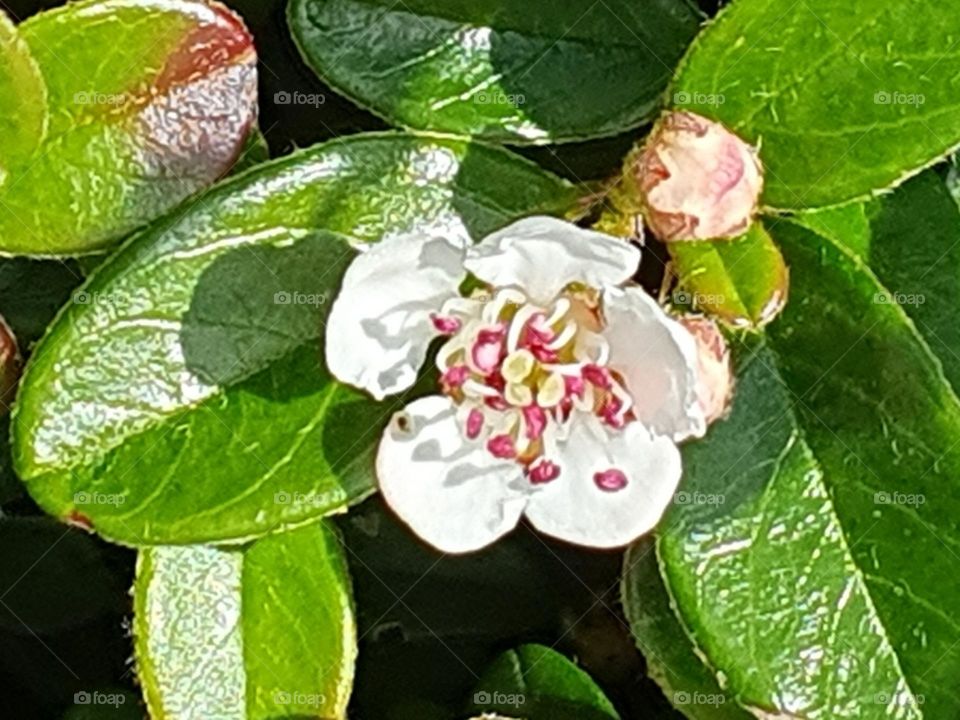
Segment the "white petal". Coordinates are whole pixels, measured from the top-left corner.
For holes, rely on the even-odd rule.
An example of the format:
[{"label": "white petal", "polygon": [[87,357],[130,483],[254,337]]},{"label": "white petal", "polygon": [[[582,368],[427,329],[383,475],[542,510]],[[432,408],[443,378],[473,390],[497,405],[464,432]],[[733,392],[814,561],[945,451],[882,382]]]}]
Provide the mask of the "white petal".
[{"label": "white petal", "polygon": [[623,376],[634,401],[633,410],[638,420],[656,434],[665,435],[678,442],[689,437],[700,437],[706,432],[706,420],[697,395],[698,352],[696,342],[690,333],[668,314],[640,287],[606,288],[603,299],[604,313],[607,324],[603,334],[610,346],[609,366]]},{"label": "white petal", "polygon": [[473,274],[496,287],[517,286],[536,302],[548,303],[569,283],[579,281],[596,288],[622,283],[631,277],[639,265],[640,251],[625,240],[597,232],[580,228],[573,224],[548,216],[535,216],[518,221],[488,236],[467,250],[466,268]]},{"label": "white petal", "polygon": [[[681,475],[680,453],[669,438],[653,435],[639,423],[633,422],[619,430],[606,427],[592,416],[580,415],[573,420],[568,438],[551,443],[546,456],[560,466],[560,476],[551,482],[538,486],[538,492],[531,496],[526,512],[528,519],[541,532],[566,541],[591,547],[610,548],[628,544],[654,527],[671,501]],[[617,469],[626,476],[626,485],[620,490],[604,490],[597,485],[595,474]]]},{"label": "white petal", "polygon": [[495,459],[479,442],[467,442],[456,419],[456,407],[447,397],[431,396],[415,401],[393,417],[380,442],[376,465],[380,488],[388,504],[422,539],[444,552],[461,553],[479,549],[491,543],[515,527],[526,504],[529,487],[518,462]]},{"label": "white petal", "polygon": [[325,351],[329,371],[340,380],[368,391],[377,399],[402,391],[414,383],[418,368],[423,364],[430,341],[437,334],[429,314],[439,311],[444,302],[455,295],[466,273],[462,268],[463,247],[446,239],[420,234],[406,234],[384,239],[356,257],[348,268],[327,322]]}]

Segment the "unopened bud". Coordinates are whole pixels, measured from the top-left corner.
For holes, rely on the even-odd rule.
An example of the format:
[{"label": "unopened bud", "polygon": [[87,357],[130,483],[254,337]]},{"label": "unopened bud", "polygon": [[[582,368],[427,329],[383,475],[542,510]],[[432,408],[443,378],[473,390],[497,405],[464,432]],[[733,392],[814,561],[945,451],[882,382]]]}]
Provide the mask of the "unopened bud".
[{"label": "unopened bud", "polygon": [[6,414],[13,399],[20,374],[22,362],[14,334],[1,316],[0,319],[0,415]]},{"label": "unopened bud", "polygon": [[654,234],[662,241],[712,239],[735,237],[746,231],[756,210],[763,183],[762,168],[755,149],[720,124],[690,112],[672,112],[663,116],[654,129],[633,168],[646,222]]},{"label": "unopened bud", "polygon": [[734,384],[731,366],[729,349],[719,328],[715,322],[704,317],[691,315],[680,319],[681,324],[692,334],[697,343],[698,355],[698,371],[697,398],[708,424],[724,416],[729,408],[733,393]]}]

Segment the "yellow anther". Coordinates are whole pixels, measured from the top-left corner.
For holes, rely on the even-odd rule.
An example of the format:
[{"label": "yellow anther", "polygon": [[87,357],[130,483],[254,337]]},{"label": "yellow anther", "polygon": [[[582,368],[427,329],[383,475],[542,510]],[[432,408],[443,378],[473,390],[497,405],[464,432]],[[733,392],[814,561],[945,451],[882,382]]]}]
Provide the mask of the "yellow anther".
[{"label": "yellow anther", "polygon": [[504,394],[506,401],[510,404],[517,407],[524,407],[531,404],[533,400],[533,394],[531,389],[527,385],[509,383],[506,387]]},{"label": "yellow anther", "polygon": [[530,375],[537,361],[530,351],[524,349],[520,349],[509,354],[502,363],[501,370],[502,377],[509,383],[521,383]]},{"label": "yellow anther", "polygon": [[537,397],[537,403],[542,407],[548,408],[556,406],[564,397],[566,393],[566,388],[563,376],[559,373],[555,372],[547,376],[540,382]]}]

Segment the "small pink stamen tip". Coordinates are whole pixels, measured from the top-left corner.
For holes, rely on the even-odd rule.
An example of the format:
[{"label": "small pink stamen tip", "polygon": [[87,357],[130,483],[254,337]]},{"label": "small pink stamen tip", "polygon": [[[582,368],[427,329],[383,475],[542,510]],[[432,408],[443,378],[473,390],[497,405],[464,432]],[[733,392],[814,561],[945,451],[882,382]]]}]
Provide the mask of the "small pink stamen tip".
[{"label": "small pink stamen tip", "polygon": [[548,363],[556,362],[558,358],[557,352],[541,345],[530,345],[528,348],[530,351],[539,362]]},{"label": "small pink stamen tip", "polygon": [[606,423],[617,428],[623,427],[625,423],[625,418],[620,414],[623,407],[623,402],[618,398],[609,398],[600,410],[600,415]]},{"label": "small pink stamen tip", "polygon": [[550,482],[556,479],[560,474],[560,467],[551,461],[544,459],[528,470],[528,480],[533,484],[542,484]]},{"label": "small pink stamen tip", "polygon": [[502,357],[504,348],[504,330],[500,328],[480,330],[471,351],[472,358],[477,367],[488,374],[496,369]]},{"label": "small pink stamen tip", "polygon": [[582,377],[587,381],[594,385],[603,389],[610,389],[611,385],[611,378],[608,370],[593,364],[588,364],[582,368]]},{"label": "small pink stamen tip", "polygon": [[493,396],[484,398],[484,402],[490,409],[501,411],[508,409],[510,405],[501,397]]},{"label": "small pink stamen tip", "polygon": [[522,412],[526,426],[525,434],[528,439],[534,440],[538,439],[542,436],[547,420],[547,415],[543,408],[537,405],[530,405],[523,408]]},{"label": "small pink stamen tip", "polygon": [[430,316],[433,324],[437,331],[446,335],[451,335],[459,331],[462,325],[461,320],[453,316],[434,314]]},{"label": "small pink stamen tip", "polygon": [[493,456],[502,459],[513,459],[516,455],[516,450],[513,439],[508,435],[502,434],[490,438],[487,443],[487,449]]},{"label": "small pink stamen tip", "polygon": [[581,377],[573,376],[564,376],[565,392],[567,397],[574,396],[582,398],[585,390],[585,385],[584,381]]},{"label": "small pink stamen tip", "polygon": [[469,377],[469,367],[462,365],[449,368],[442,374],[441,381],[443,385],[453,388],[462,386]]},{"label": "small pink stamen tip", "polygon": [[599,489],[608,492],[613,492],[621,490],[626,487],[628,481],[624,472],[618,469],[613,468],[594,474],[594,481]]},{"label": "small pink stamen tip", "polygon": [[466,434],[469,439],[474,440],[479,436],[483,427],[484,419],[483,412],[475,408],[469,412],[466,424]]},{"label": "small pink stamen tip", "polygon": [[556,336],[556,334],[551,327],[546,324],[546,318],[541,312],[532,317],[527,326],[527,331],[531,337],[530,341],[542,344],[551,342]]}]

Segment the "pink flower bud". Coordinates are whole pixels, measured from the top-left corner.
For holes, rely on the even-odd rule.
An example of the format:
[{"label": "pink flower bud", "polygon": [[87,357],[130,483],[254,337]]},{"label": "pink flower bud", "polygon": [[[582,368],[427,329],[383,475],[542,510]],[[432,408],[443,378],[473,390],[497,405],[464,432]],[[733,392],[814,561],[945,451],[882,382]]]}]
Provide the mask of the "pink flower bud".
[{"label": "pink flower bud", "polygon": [[653,233],[663,241],[709,239],[733,237],[745,232],[756,210],[763,183],[762,169],[755,149],[720,124],[689,112],[670,112],[661,119],[650,136],[635,168],[646,221]]},{"label": "pink flower bud", "polygon": [[0,316],[0,416],[7,412],[15,394],[15,388],[19,379],[22,362],[14,334],[4,320]]},{"label": "pink flower bud", "polygon": [[730,360],[730,353],[722,334],[715,322],[706,318],[697,316],[687,316],[680,319],[681,324],[691,333],[696,341],[698,350],[698,373],[697,394],[698,402],[706,418],[707,423],[711,423],[725,415],[730,405],[734,384]]}]

